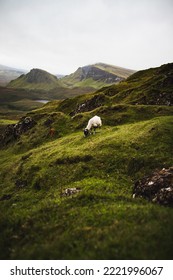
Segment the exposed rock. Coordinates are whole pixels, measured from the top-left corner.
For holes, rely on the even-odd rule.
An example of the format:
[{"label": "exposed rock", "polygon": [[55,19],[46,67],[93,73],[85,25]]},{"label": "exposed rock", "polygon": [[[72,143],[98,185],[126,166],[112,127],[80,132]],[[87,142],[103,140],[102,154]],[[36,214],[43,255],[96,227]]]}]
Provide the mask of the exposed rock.
[{"label": "exposed rock", "polygon": [[107,70],[99,69],[100,68],[93,66],[89,65],[80,68],[82,72],[80,79],[82,80],[85,79],[91,78],[96,81],[104,81],[106,83],[116,83],[122,80],[124,80],[123,78],[116,75],[112,73],[105,71]]},{"label": "exposed rock", "polygon": [[163,92],[159,94],[157,99],[153,101],[153,104],[160,105],[172,106],[173,104],[173,92],[167,93],[169,92]]},{"label": "exposed rock", "polygon": [[168,205],[173,206],[173,187],[169,187],[167,188],[163,188],[158,192],[156,196],[153,200],[155,202],[157,202],[164,205]]},{"label": "exposed rock", "polygon": [[[87,83],[88,87],[95,88],[95,87],[100,88],[100,82],[106,85],[115,84],[116,84],[128,77],[136,71],[128,69],[127,69],[120,67],[110,65],[102,63],[96,63],[96,64],[80,67],[73,73],[62,78],[61,81],[64,84],[68,87],[77,87],[80,85],[86,86]],[[87,82],[86,84],[84,83]]]},{"label": "exposed rock", "polygon": [[103,95],[95,95],[94,97],[88,100],[87,100],[81,104],[78,104],[76,108],[73,112],[70,113],[70,116],[73,116],[79,113],[84,112],[91,111],[98,107],[102,106],[104,103],[106,97]]},{"label": "exposed rock", "polygon": [[7,125],[5,129],[0,136],[0,138],[2,145],[6,145],[11,142],[19,138],[21,134],[25,133],[27,131],[33,127],[37,123],[30,117],[23,117],[18,123],[14,124]]},{"label": "exposed rock", "polygon": [[1,198],[0,196],[0,201],[10,200],[12,196],[12,194],[4,194]]},{"label": "exposed rock", "polygon": [[81,189],[79,188],[66,188],[68,189],[64,189],[66,190],[62,192],[62,196],[70,196],[77,193],[81,191]]},{"label": "exposed rock", "polygon": [[163,168],[163,169],[159,171],[155,171],[154,173],[149,176],[145,177],[140,180],[136,182],[133,191],[133,197],[142,197],[146,198],[151,201],[156,202],[163,205],[173,206],[173,167],[171,167],[167,169]]}]

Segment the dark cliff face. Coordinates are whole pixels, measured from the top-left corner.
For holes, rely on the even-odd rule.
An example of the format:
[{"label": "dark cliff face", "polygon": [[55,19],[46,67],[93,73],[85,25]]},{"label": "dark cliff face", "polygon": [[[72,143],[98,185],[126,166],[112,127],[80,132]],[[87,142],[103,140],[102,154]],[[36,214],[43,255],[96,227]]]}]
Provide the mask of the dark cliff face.
[{"label": "dark cliff face", "polygon": [[117,76],[117,75],[109,73],[109,72],[103,70],[98,68],[99,67],[89,66],[84,66],[86,67],[82,67],[81,70],[82,74],[81,75],[81,80],[89,78],[91,78],[96,81],[105,81],[107,83],[115,83],[120,81],[124,79],[122,78]]},{"label": "dark cliff face", "polygon": [[47,72],[43,70],[37,69],[32,69],[26,76],[26,82],[31,83],[49,83],[49,84],[53,82],[57,81],[57,77],[52,75]]},{"label": "dark cliff face", "polygon": [[79,67],[75,72],[68,75],[67,75],[61,79],[61,85],[63,85],[66,87],[76,88],[74,87],[89,88],[99,89],[102,87],[113,84],[116,84],[121,81],[125,79],[134,73],[136,71],[120,67],[102,63],[98,63],[81,67]]}]

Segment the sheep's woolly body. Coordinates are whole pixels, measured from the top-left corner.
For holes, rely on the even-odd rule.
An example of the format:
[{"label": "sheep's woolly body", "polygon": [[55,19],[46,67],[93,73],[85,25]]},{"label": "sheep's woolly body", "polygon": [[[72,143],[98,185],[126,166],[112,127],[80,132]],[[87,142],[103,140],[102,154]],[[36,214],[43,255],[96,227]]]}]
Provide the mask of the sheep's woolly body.
[{"label": "sheep's woolly body", "polygon": [[87,125],[86,129],[91,130],[92,128],[96,128],[102,126],[102,122],[100,117],[96,116],[95,116],[88,121],[88,125]]}]

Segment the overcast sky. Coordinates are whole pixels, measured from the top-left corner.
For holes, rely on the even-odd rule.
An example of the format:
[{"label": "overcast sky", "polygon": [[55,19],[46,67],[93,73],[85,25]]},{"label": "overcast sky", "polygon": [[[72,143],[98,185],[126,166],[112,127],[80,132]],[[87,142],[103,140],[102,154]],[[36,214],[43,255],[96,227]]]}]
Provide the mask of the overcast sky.
[{"label": "overcast sky", "polygon": [[102,62],[136,70],[159,66],[164,63],[173,62],[173,0],[0,0],[0,64],[29,70],[33,68],[40,68],[55,74],[68,74],[75,71],[78,67],[98,62]]}]

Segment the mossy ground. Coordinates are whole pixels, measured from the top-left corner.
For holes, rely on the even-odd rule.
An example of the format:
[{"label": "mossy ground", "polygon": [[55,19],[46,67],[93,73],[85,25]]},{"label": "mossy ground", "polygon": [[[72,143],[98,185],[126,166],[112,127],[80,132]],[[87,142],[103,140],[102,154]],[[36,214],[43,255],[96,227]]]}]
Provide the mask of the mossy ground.
[{"label": "mossy ground", "polygon": [[[101,130],[87,138],[83,138],[82,127],[91,113],[85,113],[72,119],[63,113],[59,112],[51,116],[54,125],[59,132],[52,139],[47,135],[48,129],[44,124],[47,119],[50,104],[45,107],[44,118],[37,113],[43,112],[41,109],[33,113],[38,123],[36,127],[24,134],[18,142],[1,151],[0,165],[1,179],[0,221],[1,227],[0,254],[2,259],[172,259],[173,233],[173,209],[157,205],[140,198],[132,198],[132,190],[135,181],[157,168],[172,166],[173,136],[173,116],[152,114],[142,120],[133,117],[128,123],[122,116],[122,124],[118,125],[113,120],[113,114],[105,118],[105,124]],[[82,190],[77,194],[67,197],[61,195],[64,190],[70,187],[77,187]]]}]

